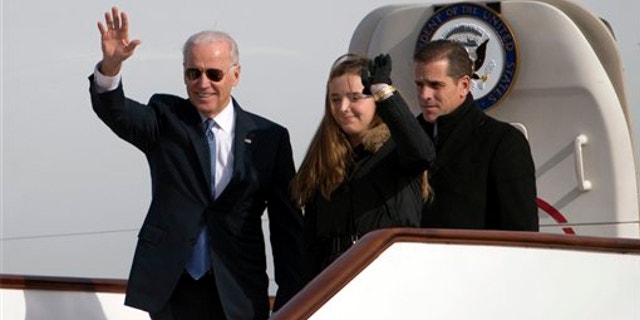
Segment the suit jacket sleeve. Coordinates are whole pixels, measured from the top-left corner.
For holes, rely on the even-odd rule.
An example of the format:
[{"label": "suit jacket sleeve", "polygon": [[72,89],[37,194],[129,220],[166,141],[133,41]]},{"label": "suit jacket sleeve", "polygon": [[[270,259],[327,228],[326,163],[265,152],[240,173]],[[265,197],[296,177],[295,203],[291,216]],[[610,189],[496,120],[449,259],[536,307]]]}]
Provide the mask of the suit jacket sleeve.
[{"label": "suit jacket sleeve", "polygon": [[289,187],[295,172],[289,135],[286,128],[281,135],[278,146],[272,187],[269,194],[267,206],[269,218],[270,235],[275,271],[275,279],[278,286],[278,290],[274,305],[274,312],[278,309],[302,288],[302,252],[303,248],[302,223],[302,212],[294,206],[289,193]]},{"label": "suit jacket sleeve", "polygon": [[156,139],[158,132],[158,124],[155,112],[152,108],[125,97],[122,82],[115,90],[102,93],[97,92],[94,81],[94,75],[89,76],[90,84],[90,92],[92,105],[95,112],[98,116],[116,135],[132,144],[142,151],[147,150],[152,142]]}]

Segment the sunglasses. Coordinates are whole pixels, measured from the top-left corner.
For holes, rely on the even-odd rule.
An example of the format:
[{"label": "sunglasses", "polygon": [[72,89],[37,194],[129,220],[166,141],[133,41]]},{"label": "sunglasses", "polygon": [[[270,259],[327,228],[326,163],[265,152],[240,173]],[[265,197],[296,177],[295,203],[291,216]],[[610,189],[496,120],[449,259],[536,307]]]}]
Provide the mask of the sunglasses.
[{"label": "sunglasses", "polygon": [[[225,72],[219,69],[212,68],[210,69],[202,70],[195,68],[187,68],[184,72],[185,78],[190,81],[194,81],[200,78],[204,72],[206,76],[210,81],[217,82],[221,81],[225,77]],[[234,63],[229,69],[237,65]]]}]

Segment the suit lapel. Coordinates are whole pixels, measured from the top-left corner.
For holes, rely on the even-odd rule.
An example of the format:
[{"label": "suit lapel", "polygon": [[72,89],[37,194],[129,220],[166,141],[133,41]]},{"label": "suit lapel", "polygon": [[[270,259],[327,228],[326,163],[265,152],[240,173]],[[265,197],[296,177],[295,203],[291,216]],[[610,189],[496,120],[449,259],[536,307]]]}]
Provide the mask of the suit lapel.
[{"label": "suit lapel", "polygon": [[254,132],[256,125],[254,121],[249,114],[242,109],[234,99],[233,101],[233,105],[235,109],[235,129],[233,145],[234,160],[231,180],[225,189],[219,197],[223,197],[227,191],[233,187],[237,183],[242,180],[242,178],[246,173],[248,167],[247,162],[251,161],[251,147],[254,140]]},{"label": "suit lapel", "polygon": [[[232,186],[239,181],[246,172],[247,167],[246,163],[250,158],[250,148],[254,138],[253,130],[257,127],[251,116],[247,113],[233,99],[233,105],[236,114],[235,119],[235,129],[233,145],[234,160],[232,176],[229,183],[218,197],[219,198],[223,197]],[[191,109],[195,111],[193,116],[189,115],[188,127],[187,131],[190,139],[200,163],[203,177],[210,195],[210,188],[211,184],[210,177],[210,155],[204,131],[204,125],[196,109],[187,101]]]},{"label": "suit lapel", "polygon": [[187,100],[184,100],[186,104],[183,109],[193,111],[188,113],[187,122],[187,130],[189,138],[198,159],[206,187],[210,196],[211,192],[211,182],[210,153],[208,143],[206,139],[204,124],[200,115],[195,107]]}]

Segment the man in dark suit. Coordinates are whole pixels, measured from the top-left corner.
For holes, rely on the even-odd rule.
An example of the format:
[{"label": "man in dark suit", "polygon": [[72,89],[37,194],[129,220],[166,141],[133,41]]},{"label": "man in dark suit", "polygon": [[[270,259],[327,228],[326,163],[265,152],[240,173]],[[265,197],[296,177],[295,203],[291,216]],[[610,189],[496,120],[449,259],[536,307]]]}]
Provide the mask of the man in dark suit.
[{"label": "man in dark suit", "polygon": [[183,48],[184,79],[189,99],[163,94],[155,94],[145,106],[124,96],[120,73],[122,63],[133,54],[140,40],[128,40],[128,16],[114,7],[98,25],[101,34],[103,58],[90,78],[90,89],[93,108],[101,120],[120,137],[144,152],[151,170],[152,200],[145,221],[141,228],[127,288],[126,304],[149,312],[153,319],[266,319],[269,314],[268,279],[261,217],[266,207],[269,215],[271,243],[275,267],[275,281],[279,285],[273,309],[280,307],[301,288],[302,214],[291,203],[288,187],[295,171],[288,132],[282,126],[243,110],[231,95],[232,88],[238,83],[241,70],[236,42],[228,34],[217,31],[204,31],[191,36]]},{"label": "man in dark suit", "polygon": [[539,231],[536,197],[535,169],[529,145],[523,134],[511,125],[488,116],[476,105],[470,92],[473,67],[467,51],[458,43],[446,40],[437,40],[426,45],[414,55],[414,79],[422,112],[418,117],[419,122],[436,144],[436,158],[430,170],[430,184],[434,191],[433,201],[425,203],[421,227],[442,228]]}]

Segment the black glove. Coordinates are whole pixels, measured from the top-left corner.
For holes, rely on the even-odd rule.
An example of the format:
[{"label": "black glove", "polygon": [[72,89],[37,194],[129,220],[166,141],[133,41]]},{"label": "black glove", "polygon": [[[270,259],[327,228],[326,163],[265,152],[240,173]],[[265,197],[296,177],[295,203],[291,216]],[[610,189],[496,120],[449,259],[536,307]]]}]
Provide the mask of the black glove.
[{"label": "black glove", "polygon": [[387,54],[381,54],[376,56],[374,60],[370,61],[368,68],[363,68],[361,73],[361,77],[364,88],[363,93],[367,95],[371,95],[370,87],[373,84],[385,83],[391,85],[392,83],[390,76],[392,67],[392,62],[390,56]]}]

